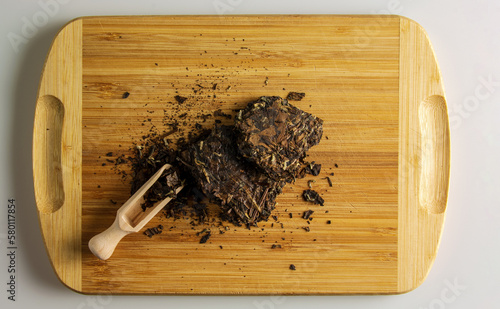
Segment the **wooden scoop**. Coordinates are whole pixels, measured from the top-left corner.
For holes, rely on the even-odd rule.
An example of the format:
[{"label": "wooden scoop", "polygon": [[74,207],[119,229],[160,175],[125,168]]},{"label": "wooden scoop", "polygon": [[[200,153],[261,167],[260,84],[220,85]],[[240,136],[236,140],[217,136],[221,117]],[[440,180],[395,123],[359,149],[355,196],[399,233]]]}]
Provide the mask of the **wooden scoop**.
[{"label": "wooden scoop", "polygon": [[[106,260],[111,256],[120,240],[125,236],[131,233],[137,232],[157,214],[164,206],[170,202],[171,198],[166,198],[154,206],[143,211],[141,205],[144,195],[147,191],[159,178],[166,169],[172,166],[166,163],[128,200],[119,208],[114,222],[108,229],[94,236],[89,242],[89,248],[93,254],[102,260]],[[183,185],[176,189],[176,193],[183,189]]]}]

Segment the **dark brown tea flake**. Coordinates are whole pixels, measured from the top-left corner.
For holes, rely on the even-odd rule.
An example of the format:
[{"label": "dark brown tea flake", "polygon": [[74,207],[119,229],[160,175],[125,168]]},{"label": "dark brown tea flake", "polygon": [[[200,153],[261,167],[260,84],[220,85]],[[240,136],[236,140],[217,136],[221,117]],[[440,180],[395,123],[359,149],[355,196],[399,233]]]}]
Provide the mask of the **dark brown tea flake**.
[{"label": "dark brown tea flake", "polygon": [[158,227],[149,228],[145,230],[143,234],[149,237],[150,238],[152,238],[154,235],[161,234],[163,230],[163,226],[161,225],[156,226]]},{"label": "dark brown tea flake", "polygon": [[306,174],[310,174],[314,176],[318,176],[321,170],[321,164],[315,164],[315,162],[312,162],[310,163],[303,168],[305,169],[303,169]]},{"label": "dark brown tea flake", "polygon": [[315,204],[320,204],[318,205],[324,206],[324,200],[316,191],[312,190],[305,190],[303,193],[303,197],[305,201],[311,202]]},{"label": "dark brown tea flake", "polygon": [[184,102],[189,98],[185,97],[179,95],[177,95],[174,97],[176,101],[180,104],[184,103]]},{"label": "dark brown tea flake", "polygon": [[211,232],[209,231],[204,235],[202,236],[199,243],[202,244],[207,242],[211,235]]},{"label": "dark brown tea flake", "polygon": [[286,98],[287,100],[294,101],[300,101],[304,98],[306,94],[305,93],[295,92],[289,92]]},{"label": "dark brown tea flake", "polygon": [[304,212],[302,216],[302,218],[307,220],[308,218],[309,220],[310,216],[315,212],[312,210],[308,210]]}]

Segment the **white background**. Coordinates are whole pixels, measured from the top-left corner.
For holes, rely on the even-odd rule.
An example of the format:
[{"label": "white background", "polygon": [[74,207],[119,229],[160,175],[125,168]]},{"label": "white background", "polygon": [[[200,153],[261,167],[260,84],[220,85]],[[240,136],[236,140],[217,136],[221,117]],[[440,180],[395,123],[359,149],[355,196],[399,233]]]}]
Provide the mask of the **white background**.
[{"label": "white background", "polygon": [[[145,308],[290,308],[499,308],[500,272],[500,198],[495,188],[499,189],[500,121],[500,1],[494,0],[467,1],[463,0],[354,0],[344,3],[337,1],[208,0],[204,1],[165,1],[143,0],[139,1],[55,0],[2,0],[0,6],[0,251],[0,308],[7,308]],[[417,289],[407,294],[391,296],[255,297],[116,296],[96,297],[74,293],[59,283],[49,263],[39,230],[33,190],[31,164],[31,142],[36,93],[41,70],[52,39],[60,27],[75,17],[92,15],[175,14],[217,14],[221,13],[242,14],[383,14],[392,12],[409,17],[420,23],[427,31],[432,42],[442,71],[451,121],[452,159],[451,183],[446,222],[441,244],[435,263],[426,281]],[[6,245],[7,199],[16,198],[18,227],[17,294],[15,303],[7,299],[8,263]],[[40,4],[58,1],[57,9],[30,39],[18,45],[10,43],[9,33],[21,35],[24,23],[45,12]],[[222,11],[216,7],[219,3],[227,4]],[[490,80],[490,85],[484,86],[485,81]]]}]

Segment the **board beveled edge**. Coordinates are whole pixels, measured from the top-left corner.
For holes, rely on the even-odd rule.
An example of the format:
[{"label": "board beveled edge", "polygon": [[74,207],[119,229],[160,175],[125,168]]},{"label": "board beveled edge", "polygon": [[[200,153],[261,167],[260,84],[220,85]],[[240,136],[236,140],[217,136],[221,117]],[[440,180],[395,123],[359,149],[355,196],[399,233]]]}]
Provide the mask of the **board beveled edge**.
[{"label": "board beveled edge", "polygon": [[[400,125],[399,178],[398,245],[398,294],[412,291],[423,283],[429,273],[437,254],[444,225],[449,186],[450,162],[449,118],[447,112],[445,94],[440,70],[430,41],[423,27],[413,20],[400,16],[400,109],[399,113]],[[425,146],[422,137],[422,129],[420,119],[419,108],[423,103],[434,97],[440,99],[441,107],[441,126],[444,132],[443,136],[436,137],[444,144],[442,156],[446,162],[443,166],[442,173],[442,182],[439,187],[443,200],[443,206],[435,211],[430,211],[423,206],[419,197],[427,192],[421,192],[421,173],[427,157],[423,151]]]},{"label": "board beveled edge", "polygon": [[81,223],[82,181],[82,116],[82,18],[77,18],[67,23],[55,37],[48,52],[41,76],[37,98],[36,110],[40,109],[41,102],[48,97],[54,98],[62,103],[63,109],[63,119],[58,128],[61,132],[61,145],[47,145],[48,152],[52,147],[60,147],[60,162],[56,164],[62,177],[64,200],[61,206],[53,209],[42,209],[40,203],[40,192],[47,188],[47,184],[40,181],[48,178],[38,174],[43,173],[42,169],[36,169],[40,166],[39,157],[37,150],[41,148],[36,141],[37,136],[43,131],[51,129],[43,127],[44,120],[39,119],[39,113],[35,112],[33,139],[33,167],[35,195],[39,218],[39,222],[43,240],[51,264],[59,280],[67,287],[75,292],[82,293],[82,263],[81,240],[82,227]]}]

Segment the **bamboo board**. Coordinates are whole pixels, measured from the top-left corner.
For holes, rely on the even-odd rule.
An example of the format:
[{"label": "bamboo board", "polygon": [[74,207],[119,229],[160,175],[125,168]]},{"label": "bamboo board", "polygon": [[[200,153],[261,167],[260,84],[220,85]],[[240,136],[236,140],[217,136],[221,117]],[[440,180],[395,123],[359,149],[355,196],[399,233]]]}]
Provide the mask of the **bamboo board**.
[{"label": "bamboo board", "polygon": [[[425,278],[435,258],[443,226],[448,192],[449,170],[449,135],[447,109],[440,73],[431,45],[423,29],[413,21],[397,16],[257,16],[156,16],[88,17],[76,19],[63,28],[53,42],[41,79],[35,117],[33,144],[33,161],[35,192],[42,233],[51,262],[60,280],[74,291],[92,294],[202,294],[244,295],[265,294],[386,294],[407,292],[417,287]],[[167,231],[150,239],[139,233],[124,237],[110,260],[100,262],[87,248],[89,238],[105,229],[113,222],[117,208],[129,198],[129,179],[120,174],[128,168],[107,163],[106,153],[130,155],[131,147],[152,130],[169,131],[167,120],[188,113],[180,127],[188,127],[197,122],[208,129],[215,123],[215,116],[203,122],[196,116],[219,109],[230,114],[261,95],[285,95],[290,91],[306,92],[306,99],[292,104],[325,120],[322,142],[309,151],[309,159],[322,164],[321,176],[305,178],[285,187],[275,211],[276,217],[250,230],[232,226],[223,234],[213,233],[207,244],[199,244],[198,232],[205,228],[217,229],[209,224],[192,227],[189,218],[174,220],[158,214],[145,228],[162,224]],[[325,198],[325,207],[309,204],[299,197],[310,179],[316,180],[312,187]],[[310,209],[315,211],[309,225],[300,215]],[[189,98],[181,106],[173,99],[178,94]],[[332,188],[324,178],[332,173]],[[280,244],[281,248],[271,249],[272,244]]]}]

